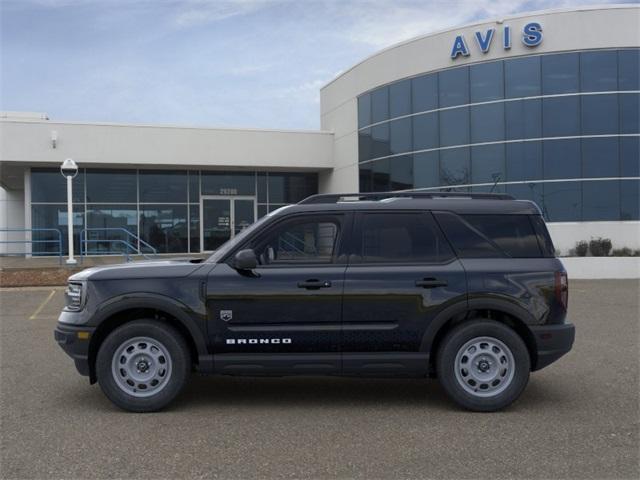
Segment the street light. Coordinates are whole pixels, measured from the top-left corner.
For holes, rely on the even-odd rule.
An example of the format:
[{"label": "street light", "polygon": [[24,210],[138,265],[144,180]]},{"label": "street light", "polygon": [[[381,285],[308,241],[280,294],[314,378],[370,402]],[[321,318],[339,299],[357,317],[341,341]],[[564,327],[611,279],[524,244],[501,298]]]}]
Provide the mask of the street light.
[{"label": "street light", "polygon": [[60,168],[61,174],[67,179],[67,208],[68,230],[68,243],[69,255],[66,264],[71,265],[75,265],[77,262],[74,256],[73,233],[73,214],[72,191],[72,181],[78,172],[78,167],[74,160],[70,158],[65,159]]}]

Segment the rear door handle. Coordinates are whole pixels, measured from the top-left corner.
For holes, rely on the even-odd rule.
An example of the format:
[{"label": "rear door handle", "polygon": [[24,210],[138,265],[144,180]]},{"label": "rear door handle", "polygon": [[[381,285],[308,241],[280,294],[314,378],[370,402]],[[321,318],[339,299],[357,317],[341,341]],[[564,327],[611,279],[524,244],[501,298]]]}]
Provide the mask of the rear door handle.
[{"label": "rear door handle", "polygon": [[415,287],[430,288],[443,287],[448,285],[447,281],[435,279],[436,278],[423,278],[425,279],[415,281]]},{"label": "rear door handle", "polygon": [[314,289],[327,288],[331,287],[331,281],[324,281],[313,279],[309,279],[311,280],[302,281],[297,284],[299,288]]}]

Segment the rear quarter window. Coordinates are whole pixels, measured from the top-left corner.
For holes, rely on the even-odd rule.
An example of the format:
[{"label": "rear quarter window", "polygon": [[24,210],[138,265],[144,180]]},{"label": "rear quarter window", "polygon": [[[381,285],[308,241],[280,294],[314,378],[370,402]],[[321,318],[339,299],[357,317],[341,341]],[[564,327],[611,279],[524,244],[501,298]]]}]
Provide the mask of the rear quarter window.
[{"label": "rear quarter window", "polygon": [[[435,215],[449,241],[453,244],[459,257],[464,258],[502,258],[506,257],[519,258],[539,258],[545,256],[533,223],[529,215],[504,215],[488,214],[458,215],[444,211]],[[542,228],[546,229],[543,223]]]}]

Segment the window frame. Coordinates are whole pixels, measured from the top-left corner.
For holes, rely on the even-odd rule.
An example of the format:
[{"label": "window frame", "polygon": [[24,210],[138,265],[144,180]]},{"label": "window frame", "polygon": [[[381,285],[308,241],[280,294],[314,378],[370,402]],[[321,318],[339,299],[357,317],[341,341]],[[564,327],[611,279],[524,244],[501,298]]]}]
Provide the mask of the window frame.
[{"label": "window frame", "polygon": [[[437,222],[430,210],[422,209],[400,209],[396,210],[376,209],[354,211],[353,224],[348,259],[349,266],[367,267],[392,266],[405,266],[428,265],[438,266],[447,265],[458,260],[455,250]],[[362,254],[362,229],[364,216],[374,214],[384,214],[388,215],[403,214],[407,214],[422,215],[444,243],[448,246],[450,253],[450,257],[442,261],[422,261],[418,260],[396,261],[380,261],[372,262],[364,260]]]}]

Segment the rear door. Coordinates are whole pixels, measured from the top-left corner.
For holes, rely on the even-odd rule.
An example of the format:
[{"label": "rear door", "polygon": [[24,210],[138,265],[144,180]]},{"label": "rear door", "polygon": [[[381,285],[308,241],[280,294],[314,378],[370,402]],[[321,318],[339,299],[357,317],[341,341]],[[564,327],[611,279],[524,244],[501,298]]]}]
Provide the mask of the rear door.
[{"label": "rear door", "polygon": [[464,270],[429,212],[419,211],[359,212],[355,218],[351,255],[345,278],[343,306],[343,372],[357,374],[404,373],[411,374],[427,372],[427,354],[420,351],[420,346],[429,323],[442,310],[453,303],[466,300],[466,282]]}]

